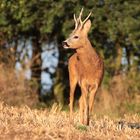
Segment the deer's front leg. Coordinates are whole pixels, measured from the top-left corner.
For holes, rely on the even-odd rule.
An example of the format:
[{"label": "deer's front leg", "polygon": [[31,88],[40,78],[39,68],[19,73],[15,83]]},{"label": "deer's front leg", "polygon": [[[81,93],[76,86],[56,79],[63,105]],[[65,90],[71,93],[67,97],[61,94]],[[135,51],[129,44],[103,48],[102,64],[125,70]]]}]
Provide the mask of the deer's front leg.
[{"label": "deer's front leg", "polygon": [[72,64],[74,63],[70,63],[73,61],[70,61],[69,66],[69,73],[70,87],[70,105],[69,103],[70,109],[70,122],[74,123],[73,122],[73,110],[74,98],[74,94],[77,83],[77,79],[76,70],[74,66],[76,66]]},{"label": "deer's front leg", "polygon": [[81,93],[81,96],[79,100],[79,106],[80,110],[79,111],[80,119],[80,123],[83,124],[84,124],[84,106],[83,97]]},{"label": "deer's front leg", "polygon": [[73,123],[73,108],[74,104],[73,106],[74,102],[74,93],[76,85],[76,82],[72,83],[70,85],[70,105],[69,103],[70,109],[70,122]]},{"label": "deer's front leg", "polygon": [[73,110],[74,96],[74,92],[76,87],[77,81],[73,76],[73,79],[70,75],[70,105],[69,103],[70,109],[70,122],[73,123]]}]

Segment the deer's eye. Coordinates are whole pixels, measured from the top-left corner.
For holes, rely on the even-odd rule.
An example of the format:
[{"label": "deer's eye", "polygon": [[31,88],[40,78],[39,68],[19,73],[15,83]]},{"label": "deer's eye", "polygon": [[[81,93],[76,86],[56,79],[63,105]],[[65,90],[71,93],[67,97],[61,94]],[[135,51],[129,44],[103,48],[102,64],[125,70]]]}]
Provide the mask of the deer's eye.
[{"label": "deer's eye", "polygon": [[74,39],[78,39],[79,37],[78,36],[74,36]]}]

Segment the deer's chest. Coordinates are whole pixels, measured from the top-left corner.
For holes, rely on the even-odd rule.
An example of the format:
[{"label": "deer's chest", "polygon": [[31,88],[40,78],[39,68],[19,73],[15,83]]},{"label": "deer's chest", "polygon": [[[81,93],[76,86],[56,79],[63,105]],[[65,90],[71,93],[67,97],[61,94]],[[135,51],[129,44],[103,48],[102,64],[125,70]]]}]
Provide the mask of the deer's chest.
[{"label": "deer's chest", "polygon": [[81,79],[87,78],[87,77],[91,72],[89,71],[92,71],[90,65],[86,60],[85,63],[83,59],[81,59],[78,55],[76,58],[76,65],[75,65],[78,77],[79,81]]}]

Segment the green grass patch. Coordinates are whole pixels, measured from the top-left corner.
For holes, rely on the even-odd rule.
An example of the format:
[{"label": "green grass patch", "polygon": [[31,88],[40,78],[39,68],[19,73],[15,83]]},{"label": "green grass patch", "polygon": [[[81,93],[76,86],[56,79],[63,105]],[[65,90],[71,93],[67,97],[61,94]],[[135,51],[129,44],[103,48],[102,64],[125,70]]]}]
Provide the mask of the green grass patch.
[{"label": "green grass patch", "polygon": [[82,131],[87,131],[87,126],[83,125],[78,125],[74,127],[77,128],[75,129]]}]

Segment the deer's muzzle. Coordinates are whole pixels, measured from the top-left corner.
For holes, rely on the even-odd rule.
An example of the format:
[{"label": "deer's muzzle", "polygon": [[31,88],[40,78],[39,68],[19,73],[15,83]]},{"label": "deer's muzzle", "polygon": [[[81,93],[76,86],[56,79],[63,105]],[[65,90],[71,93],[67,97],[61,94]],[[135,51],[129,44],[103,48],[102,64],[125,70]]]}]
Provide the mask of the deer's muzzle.
[{"label": "deer's muzzle", "polygon": [[63,47],[65,48],[69,48],[69,46],[67,42],[63,41],[62,44]]}]

